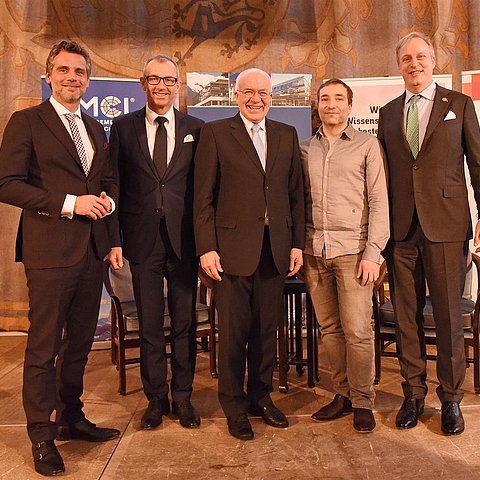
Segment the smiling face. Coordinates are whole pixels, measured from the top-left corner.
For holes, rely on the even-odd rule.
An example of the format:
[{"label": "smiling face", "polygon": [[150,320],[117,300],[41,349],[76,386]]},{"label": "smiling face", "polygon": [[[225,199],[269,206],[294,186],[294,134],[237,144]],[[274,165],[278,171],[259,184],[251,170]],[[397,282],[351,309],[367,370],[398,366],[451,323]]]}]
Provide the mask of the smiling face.
[{"label": "smiling face", "polygon": [[253,69],[244,72],[237,77],[235,96],[237,102],[241,113],[246,119],[254,123],[259,123],[268,113],[271,103],[271,80],[268,74],[261,70]]},{"label": "smiling face", "polygon": [[351,111],[352,106],[348,101],[348,92],[344,85],[333,83],[320,88],[319,92],[318,109],[319,115],[323,125],[329,127],[342,127],[342,129],[346,128],[348,117]]},{"label": "smiling face", "polygon": [[405,82],[406,88],[413,93],[420,93],[432,83],[433,70],[435,66],[435,59],[428,44],[422,39],[417,37],[413,37],[402,47],[398,53],[398,68]]},{"label": "smiling face", "polygon": [[147,81],[147,76],[168,77],[177,78],[177,70],[175,65],[169,61],[161,61],[153,60],[146,65],[144,76],[140,79],[142,87],[145,91],[149,108],[159,115],[163,115],[170,109],[179,90],[181,83],[179,79],[173,86],[166,86],[162,79],[158,85],[150,85]]},{"label": "smiling face", "polygon": [[65,51],[61,51],[53,60],[51,72],[47,72],[45,78],[52,90],[52,96],[60,103],[68,109],[73,112],[77,110],[81,99],[85,93],[89,85],[89,78],[85,59],[82,55]]}]

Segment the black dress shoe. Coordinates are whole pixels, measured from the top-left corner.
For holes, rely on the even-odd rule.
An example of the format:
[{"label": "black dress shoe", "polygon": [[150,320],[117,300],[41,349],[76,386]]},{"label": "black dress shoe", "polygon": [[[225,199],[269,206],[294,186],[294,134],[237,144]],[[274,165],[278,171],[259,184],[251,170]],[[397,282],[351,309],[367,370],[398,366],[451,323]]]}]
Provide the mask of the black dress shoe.
[{"label": "black dress shoe", "polygon": [[54,476],[65,472],[65,467],[61,456],[57,449],[53,440],[49,440],[38,443],[32,445],[32,450],[35,470],[40,474],[46,476]]},{"label": "black dress shoe", "polygon": [[184,400],[180,402],[172,401],[172,411],[179,419],[180,424],[186,428],[199,428],[201,421],[200,416],[198,415],[190,401],[191,400]]},{"label": "black dress shoe", "polygon": [[397,414],[396,419],[396,425],[398,428],[405,429],[413,428],[417,425],[418,419],[423,413],[424,409],[424,399],[409,398],[405,398],[400,409]]},{"label": "black dress shoe", "polygon": [[372,410],[368,409],[360,408],[353,408],[353,425],[355,430],[362,433],[368,433],[373,431],[376,425],[375,419]]},{"label": "black dress shoe", "polygon": [[255,437],[249,420],[248,419],[246,414],[237,414],[239,415],[227,417],[228,430],[231,435],[241,440],[251,440]]},{"label": "black dress shoe", "polygon": [[249,414],[256,416],[261,416],[265,423],[273,427],[278,428],[287,428],[289,425],[288,421],[285,415],[273,404],[268,404],[262,407],[257,405],[258,406],[252,406],[249,410]]},{"label": "black dress shoe", "polygon": [[170,406],[169,401],[167,397],[153,397],[149,402],[148,406],[141,420],[141,427],[144,429],[150,429],[154,428],[158,426],[162,423],[162,416],[170,414]]},{"label": "black dress shoe", "polygon": [[463,433],[465,428],[464,423],[464,419],[458,402],[448,401],[450,402],[442,402],[441,415],[441,426],[442,432],[448,435],[457,435]]},{"label": "black dress shoe", "polygon": [[325,421],[332,420],[336,419],[353,411],[351,401],[346,397],[336,394],[331,402],[321,408],[310,417],[316,421]]},{"label": "black dress shoe", "polygon": [[69,424],[66,426],[58,426],[56,439],[61,441],[68,440],[83,440],[91,442],[102,442],[117,438],[120,434],[119,430],[111,428],[104,428],[98,427],[87,419],[86,418],[73,424]]}]

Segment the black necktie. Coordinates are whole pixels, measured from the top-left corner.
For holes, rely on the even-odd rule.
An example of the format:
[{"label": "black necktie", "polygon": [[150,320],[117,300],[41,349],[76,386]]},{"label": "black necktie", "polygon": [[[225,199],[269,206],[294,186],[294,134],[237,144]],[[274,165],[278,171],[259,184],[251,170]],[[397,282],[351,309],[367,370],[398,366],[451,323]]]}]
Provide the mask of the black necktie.
[{"label": "black necktie", "polygon": [[154,148],[153,153],[153,161],[158,174],[161,179],[163,177],[167,168],[167,134],[165,126],[165,122],[168,120],[164,117],[158,116],[155,120],[158,124],[155,140]]}]

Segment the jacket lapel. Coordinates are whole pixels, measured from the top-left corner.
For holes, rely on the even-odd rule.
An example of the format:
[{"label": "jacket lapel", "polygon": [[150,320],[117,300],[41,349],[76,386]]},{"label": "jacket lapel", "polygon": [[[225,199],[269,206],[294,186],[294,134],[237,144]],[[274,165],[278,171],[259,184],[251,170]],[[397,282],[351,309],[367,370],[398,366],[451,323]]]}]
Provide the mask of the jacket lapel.
[{"label": "jacket lapel", "polygon": [[419,155],[424,148],[428,141],[431,135],[439,123],[439,122],[443,120],[450,106],[451,100],[451,91],[448,90],[438,85],[437,84],[433,107],[427,127],[425,135]]},{"label": "jacket lapel", "polygon": [[175,121],[175,145],[172,157],[167,167],[165,174],[166,177],[175,166],[178,161],[183,145],[183,140],[186,134],[188,133],[185,119],[186,117],[184,114],[174,109]]},{"label": "jacket lapel", "polygon": [[280,135],[277,129],[272,126],[271,122],[266,118],[266,129],[267,147],[266,170],[268,173],[272,170],[274,162],[277,157],[278,152],[280,143]]},{"label": "jacket lapel", "polygon": [[39,110],[40,116],[42,120],[52,133],[64,146],[68,152],[83,170],[77,150],[73,141],[65,126],[49,100],[47,100],[41,104]]},{"label": "jacket lapel", "polygon": [[233,118],[231,123],[232,133],[233,136],[240,145],[242,149],[246,155],[254,164],[258,168],[262,174],[266,174],[263,168],[255,148],[242,120],[239,113]]},{"label": "jacket lapel", "polygon": [[140,149],[143,155],[145,161],[154,176],[159,180],[160,180],[149,151],[148,144],[145,121],[145,115],[146,109],[145,107],[138,111],[137,111],[133,118],[134,127]]}]

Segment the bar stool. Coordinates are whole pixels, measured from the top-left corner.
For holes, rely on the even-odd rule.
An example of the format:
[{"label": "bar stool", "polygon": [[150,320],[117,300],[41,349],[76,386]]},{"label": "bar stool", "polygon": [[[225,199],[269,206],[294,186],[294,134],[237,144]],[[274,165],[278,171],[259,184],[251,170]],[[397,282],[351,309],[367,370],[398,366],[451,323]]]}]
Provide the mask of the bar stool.
[{"label": "bar stool", "polygon": [[[279,380],[279,391],[285,394],[288,390],[287,374],[290,365],[294,365],[299,376],[304,373],[304,368],[307,367],[307,384],[312,389],[319,380],[318,365],[318,329],[312,302],[307,292],[304,282],[298,278],[287,278],[285,282],[283,300],[283,311],[278,326],[278,358]],[[304,300],[305,298],[306,309],[305,314],[307,347],[306,358],[304,354],[302,325],[304,316],[303,311]]]}]

